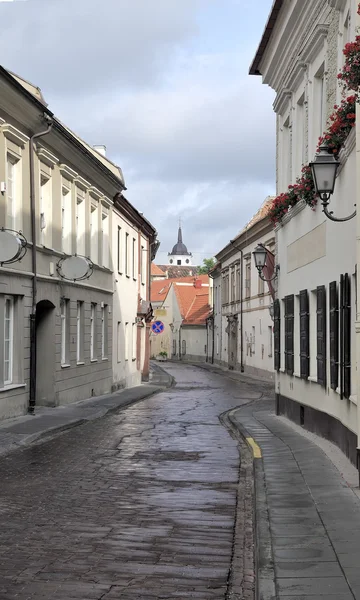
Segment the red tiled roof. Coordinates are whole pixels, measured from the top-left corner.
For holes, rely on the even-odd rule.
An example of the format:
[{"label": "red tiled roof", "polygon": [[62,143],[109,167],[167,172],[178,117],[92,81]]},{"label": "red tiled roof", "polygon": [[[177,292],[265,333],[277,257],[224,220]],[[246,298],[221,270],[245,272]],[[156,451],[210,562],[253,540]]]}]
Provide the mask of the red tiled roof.
[{"label": "red tiled roof", "polygon": [[193,286],[182,286],[175,283],[174,287],[180,311],[184,324],[204,324],[211,308],[208,303],[209,295],[209,287],[197,288]]},{"label": "red tiled roof", "polygon": [[151,266],[151,276],[159,276],[166,278],[166,275],[164,271],[154,263],[152,261]]},{"label": "red tiled roof", "polygon": [[159,302],[164,301],[166,297],[171,285],[170,280],[156,280],[151,283],[151,292],[150,296],[151,298],[151,302]]},{"label": "red tiled roof", "polygon": [[189,309],[183,322],[183,324],[188,325],[206,325],[206,320],[211,312],[211,308],[208,302],[208,294],[197,294],[194,299],[190,308]]}]

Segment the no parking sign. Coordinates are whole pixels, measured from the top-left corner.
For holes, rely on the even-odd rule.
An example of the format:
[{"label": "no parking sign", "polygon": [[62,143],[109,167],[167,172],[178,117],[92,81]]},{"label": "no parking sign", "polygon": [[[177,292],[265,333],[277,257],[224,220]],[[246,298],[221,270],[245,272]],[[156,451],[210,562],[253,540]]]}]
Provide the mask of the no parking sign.
[{"label": "no parking sign", "polygon": [[159,321],[156,321],[152,324],[151,328],[153,333],[157,335],[163,333],[164,329],[164,325],[163,322]]}]

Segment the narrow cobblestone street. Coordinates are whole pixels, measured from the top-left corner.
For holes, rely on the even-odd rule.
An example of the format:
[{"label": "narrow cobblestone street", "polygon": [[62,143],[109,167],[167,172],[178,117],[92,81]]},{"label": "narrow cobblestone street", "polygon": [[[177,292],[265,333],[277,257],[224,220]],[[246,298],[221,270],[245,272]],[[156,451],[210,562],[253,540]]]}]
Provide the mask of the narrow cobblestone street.
[{"label": "narrow cobblestone street", "polygon": [[238,444],[218,421],[220,413],[262,397],[261,383],[239,385],[219,376],[190,366],[172,365],[168,371],[177,378],[175,387],[112,415],[77,428],[45,443],[15,452],[0,460],[1,493],[0,516],[0,600],[31,599],[85,600],[195,598],[206,600],[225,598],[232,554],[239,462]]}]

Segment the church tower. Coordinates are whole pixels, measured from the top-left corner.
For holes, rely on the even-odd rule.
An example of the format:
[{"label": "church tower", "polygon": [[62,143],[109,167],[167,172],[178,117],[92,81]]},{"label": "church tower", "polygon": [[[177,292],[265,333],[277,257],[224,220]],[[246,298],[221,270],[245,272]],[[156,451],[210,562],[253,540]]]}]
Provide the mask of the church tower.
[{"label": "church tower", "polygon": [[178,240],[170,253],[168,253],[168,265],[188,266],[192,266],[192,253],[188,252],[187,248],[183,242],[182,235],[181,223],[180,221],[178,232]]}]

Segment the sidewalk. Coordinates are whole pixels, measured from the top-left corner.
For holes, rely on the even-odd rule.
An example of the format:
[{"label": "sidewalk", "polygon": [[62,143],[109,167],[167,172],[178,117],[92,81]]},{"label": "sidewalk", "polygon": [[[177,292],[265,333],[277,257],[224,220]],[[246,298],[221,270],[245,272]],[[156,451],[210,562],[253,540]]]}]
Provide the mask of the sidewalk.
[{"label": "sidewalk", "polygon": [[[274,414],[274,402],[270,396],[228,413],[229,419],[251,446],[254,452],[257,570],[258,598],[262,600],[324,600],[328,599],[345,600],[360,599],[360,502],[357,471],[338,449],[328,442]],[[243,374],[238,377],[231,370],[228,377],[243,382]]]},{"label": "sidewalk", "polygon": [[139,401],[157,393],[172,385],[173,378],[157,365],[152,364],[149,383],[144,384],[105,395],[54,408],[36,407],[34,416],[27,415],[7,420],[0,424],[0,456],[8,453],[20,447],[29,445],[35,442],[49,437],[92,420],[100,418],[121,408]]},{"label": "sidewalk", "polygon": [[[251,408],[236,410],[231,417],[233,424],[245,429],[260,447],[263,459],[255,459],[256,487],[256,516],[258,520],[259,544],[258,573],[260,588],[265,591],[263,598],[279,598],[287,600],[295,597],[312,600],[333,597],[337,600],[352,600],[360,597],[360,503],[358,497],[342,477],[338,470],[320,448],[267,410],[257,410],[255,403]],[[275,587],[271,586],[275,575]]]}]

